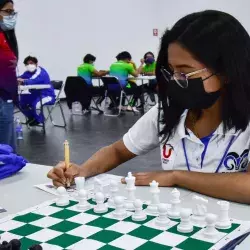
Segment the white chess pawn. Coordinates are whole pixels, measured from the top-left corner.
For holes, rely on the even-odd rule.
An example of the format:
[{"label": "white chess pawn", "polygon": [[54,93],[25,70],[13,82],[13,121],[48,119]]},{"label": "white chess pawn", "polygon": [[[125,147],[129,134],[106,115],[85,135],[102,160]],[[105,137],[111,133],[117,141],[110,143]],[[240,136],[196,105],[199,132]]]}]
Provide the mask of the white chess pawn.
[{"label": "white chess pawn", "polygon": [[216,238],[216,234],[219,232],[215,229],[215,224],[217,217],[215,214],[207,214],[206,217],[205,222],[206,220],[207,225],[203,232],[203,235],[208,238],[211,239]]},{"label": "white chess pawn", "polygon": [[83,189],[84,189],[85,183],[85,177],[75,177],[74,181],[75,179],[75,182],[77,191],[79,191]]},{"label": "white chess pawn", "polygon": [[175,188],[171,193],[172,199],[170,200],[171,206],[170,210],[168,212],[168,217],[172,219],[179,219],[180,217],[180,202],[181,204],[180,197],[180,192]]},{"label": "white chess pawn", "polygon": [[147,208],[147,212],[153,215],[158,215],[158,206],[160,203],[159,196],[160,190],[158,186],[159,186],[159,183],[154,180],[150,183],[150,193],[152,194],[152,198],[151,202],[148,206]]},{"label": "white chess pawn", "polygon": [[78,209],[82,211],[85,211],[91,208],[91,206],[87,200],[88,200],[88,194],[86,190],[82,189],[78,191],[78,198],[79,202],[77,206],[77,210]]},{"label": "white chess pawn", "polygon": [[180,214],[181,218],[181,222],[180,223],[177,227],[177,230],[182,233],[189,233],[193,231],[193,226],[190,221],[191,211],[190,209],[182,208]]},{"label": "white chess pawn", "polygon": [[220,207],[219,215],[218,217],[218,221],[216,223],[215,227],[218,229],[227,229],[231,228],[231,224],[232,225],[229,217],[229,213],[230,203],[227,201],[218,201],[217,203]]},{"label": "white chess pawn", "polygon": [[143,212],[143,204],[141,200],[140,199],[136,199],[133,204],[134,205],[135,211],[133,215],[132,216],[132,220],[135,221],[143,221],[147,219],[147,215],[146,214],[144,210]]},{"label": "white chess pawn", "polygon": [[114,198],[115,210],[113,213],[114,218],[118,219],[122,219],[126,217],[127,213],[124,207],[124,198],[121,196],[117,196]]},{"label": "white chess pawn", "polygon": [[105,202],[105,198],[103,193],[99,192],[97,194],[96,192],[95,198],[97,205],[95,205],[94,210],[95,213],[105,213],[109,210],[108,209],[105,203],[103,202]]},{"label": "white chess pawn", "polygon": [[118,186],[118,182],[114,180],[111,180],[110,183],[110,198],[108,200],[108,206],[112,208],[114,207],[114,197],[115,197],[119,190]]},{"label": "white chess pawn", "polygon": [[67,206],[69,203],[69,196],[65,188],[63,187],[58,187],[57,189],[57,193],[59,197],[58,198],[56,202],[56,205],[59,206]]},{"label": "white chess pawn", "polygon": [[125,205],[127,210],[134,210],[134,206],[133,204],[136,198],[135,197],[135,189],[136,191],[135,183],[135,179],[136,179],[132,174],[130,171],[125,179],[127,186],[126,184],[126,189],[128,193],[128,200],[127,198],[126,203]]},{"label": "white chess pawn", "polygon": [[170,220],[167,215],[167,204],[162,204],[164,203],[160,204],[159,204],[158,208],[159,216],[156,218],[155,223],[156,225],[160,227],[164,227],[168,225],[170,222]]}]

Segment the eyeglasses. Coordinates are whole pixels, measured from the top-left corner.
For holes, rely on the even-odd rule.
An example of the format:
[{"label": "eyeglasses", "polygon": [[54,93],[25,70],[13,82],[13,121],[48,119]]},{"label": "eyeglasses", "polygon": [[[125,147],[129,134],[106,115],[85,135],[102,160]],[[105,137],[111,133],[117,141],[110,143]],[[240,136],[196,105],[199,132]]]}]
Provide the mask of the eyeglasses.
[{"label": "eyeglasses", "polygon": [[0,12],[2,12],[6,14],[6,16],[13,16],[17,15],[17,11],[16,13],[15,10],[11,9],[4,9],[0,10]]},{"label": "eyeglasses", "polygon": [[166,81],[169,82],[169,80],[173,79],[179,86],[183,88],[187,88],[188,86],[188,81],[189,77],[193,76],[193,75],[201,73],[208,70],[205,68],[191,72],[187,74],[179,72],[169,73],[171,72],[167,71],[164,67],[162,67],[161,72]]}]

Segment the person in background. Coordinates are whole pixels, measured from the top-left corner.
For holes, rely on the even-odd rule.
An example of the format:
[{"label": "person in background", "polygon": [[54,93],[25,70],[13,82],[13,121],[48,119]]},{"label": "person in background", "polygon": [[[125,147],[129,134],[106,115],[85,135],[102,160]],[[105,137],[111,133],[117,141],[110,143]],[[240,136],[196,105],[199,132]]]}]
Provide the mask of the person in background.
[{"label": "person in background", "polygon": [[53,105],[55,102],[55,92],[53,87],[50,82],[50,78],[46,70],[38,65],[38,61],[36,57],[29,56],[24,60],[24,64],[27,70],[18,78],[18,82],[23,85],[36,85],[43,84],[50,85],[50,88],[43,89],[39,90],[30,90],[30,94],[21,94],[20,96],[19,107],[22,112],[28,119],[27,124],[30,126],[35,126],[43,122],[45,118],[40,111],[41,105],[41,101],[43,105]]},{"label": "person in background", "polygon": [[[159,186],[172,187],[176,186],[215,198],[250,204],[250,94],[250,80],[249,76],[250,62],[250,36],[238,20],[229,14],[215,10],[208,10],[190,14],[180,19],[170,30],[166,30],[161,41],[161,45],[157,62],[156,75],[159,86],[159,104],[150,110],[124,135],[123,139],[101,149],[88,160],[81,165],[72,164],[67,169],[64,162],[60,163],[47,174],[57,186],[65,186],[68,181],[74,182],[75,176],[82,176],[86,178],[107,172],[139,155],[143,155],[157,147],[160,147],[162,170],[137,173],[132,174],[136,177],[135,184],[148,186],[152,180],[158,181]],[[123,177],[122,182],[126,183]]]},{"label": "person in background", "polygon": [[[140,74],[147,76],[155,76],[156,64],[155,57],[153,53],[149,51],[150,52],[145,53],[144,57],[141,60],[141,70]],[[156,79],[151,79],[150,81],[149,79],[149,84],[144,86],[144,87],[150,98],[153,103],[155,103],[155,94],[157,93],[156,88],[157,88],[157,84]]]},{"label": "person in background", "polygon": [[[132,110],[135,112],[140,112],[136,109],[135,105],[136,101],[137,101],[141,94],[141,88],[137,86],[135,82],[128,82],[128,78],[130,74],[132,76],[137,78],[139,73],[138,72],[142,69],[140,68],[136,70],[135,71],[134,64],[130,62],[132,61],[132,57],[130,53],[126,51],[124,51],[120,53],[116,56],[117,62],[113,63],[110,67],[110,75],[113,76],[117,77],[126,94],[129,95],[133,95],[134,102],[133,103],[131,107],[131,112]],[[119,101],[120,89],[116,88],[111,90],[115,93],[114,96],[116,96],[116,103],[120,102]],[[123,107],[121,108],[125,109],[127,108]]]},{"label": "person in background", "polygon": [[15,33],[15,29],[17,14],[14,9],[13,1],[9,0],[0,0],[0,144],[7,144],[11,146],[16,151],[16,143],[14,129],[14,104],[17,100],[17,85],[16,69],[18,57],[18,48],[17,41]]},{"label": "person in background", "polygon": [[77,69],[77,74],[78,76],[83,78],[89,87],[89,93],[85,93],[84,102],[82,102],[82,109],[85,114],[90,112],[90,105],[91,103],[92,95],[100,95],[100,98],[97,102],[98,105],[100,105],[104,98],[104,89],[101,87],[93,87],[92,78],[95,77],[100,77],[104,76],[109,73],[107,72],[109,71],[97,71],[95,68],[94,64],[96,60],[96,57],[90,54],[86,54],[83,60],[83,64],[80,65]]}]

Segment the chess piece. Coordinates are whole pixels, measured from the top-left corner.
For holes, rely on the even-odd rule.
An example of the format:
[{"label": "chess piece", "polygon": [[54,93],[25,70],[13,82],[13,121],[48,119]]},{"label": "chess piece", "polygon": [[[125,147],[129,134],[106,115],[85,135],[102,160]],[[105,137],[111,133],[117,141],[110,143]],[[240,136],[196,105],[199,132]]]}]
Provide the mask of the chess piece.
[{"label": "chess piece", "polygon": [[56,202],[56,205],[59,206],[65,206],[69,205],[69,196],[65,188],[63,187],[58,187],[57,189],[57,193],[59,197],[58,198]]},{"label": "chess piece", "polygon": [[108,200],[108,206],[112,208],[114,208],[114,198],[119,190],[118,187],[118,182],[114,180],[111,180],[110,183],[110,198]]},{"label": "chess piece", "polygon": [[168,212],[168,217],[172,219],[179,219],[180,217],[180,202],[181,204],[180,197],[180,192],[175,188],[171,193],[171,197],[172,197],[170,201],[171,205],[171,207],[169,211]]},{"label": "chess piece", "polygon": [[122,219],[126,217],[127,213],[124,207],[124,198],[121,196],[117,196],[114,198],[115,210],[113,213],[114,218],[118,219]]},{"label": "chess piece", "polygon": [[79,191],[83,189],[84,189],[85,183],[85,177],[75,177],[74,181],[75,179],[75,182],[77,191]]},{"label": "chess piece", "polygon": [[133,173],[129,172],[127,177],[125,179],[127,186],[126,184],[126,189],[128,193],[128,199],[124,202],[126,202],[125,205],[126,209],[129,210],[133,211],[134,209],[134,205],[133,205],[136,198],[135,197],[135,191],[136,189],[135,184],[135,180],[136,178],[131,174]]},{"label": "chess piece", "polygon": [[152,194],[152,198],[151,202],[148,206],[147,208],[147,212],[153,215],[158,215],[158,206],[160,203],[159,196],[160,190],[158,186],[159,186],[159,183],[154,180],[150,183],[150,193]]},{"label": "chess piece", "polygon": [[216,238],[216,234],[219,232],[215,229],[215,224],[217,217],[215,214],[207,214],[205,220],[207,224],[205,230],[204,228],[203,234],[204,236],[210,239],[212,239]]},{"label": "chess piece", "polygon": [[144,210],[143,212],[143,204],[141,200],[140,199],[136,199],[133,204],[135,211],[133,215],[132,216],[132,220],[135,221],[143,221],[147,219],[147,215],[146,214]]},{"label": "chess piece", "polygon": [[103,193],[99,192],[97,194],[96,192],[95,198],[97,205],[95,205],[94,210],[95,213],[105,213],[109,210],[108,209],[105,203],[103,202],[105,202],[105,198]]},{"label": "chess piece", "polygon": [[21,250],[21,244],[20,240],[14,239],[9,242],[9,243],[11,246],[11,250]]},{"label": "chess piece", "polygon": [[180,213],[181,221],[179,225],[177,226],[177,230],[182,233],[189,233],[193,231],[193,226],[190,221],[191,210],[190,209],[182,208]]},{"label": "chess piece", "polygon": [[227,201],[218,201],[217,203],[220,207],[219,215],[218,217],[218,221],[216,223],[215,227],[218,229],[227,229],[231,228],[231,222],[229,218],[229,213],[230,203]]},{"label": "chess piece", "polygon": [[193,225],[196,226],[201,227],[205,227],[206,225],[205,219],[207,211],[207,208],[208,200],[196,195],[195,194],[192,198],[193,204],[194,202],[194,207],[192,211],[192,213],[191,220]]},{"label": "chess piece", "polygon": [[77,206],[77,210],[78,209],[82,211],[85,211],[89,209],[90,209],[91,206],[90,205],[88,201],[88,195],[86,190],[82,189],[80,190],[79,190],[78,194],[78,198],[79,202]]},{"label": "chess piece", "polygon": [[100,180],[96,177],[94,179],[94,195],[92,199],[94,202],[95,200],[95,194],[99,192],[103,193],[103,186]]},{"label": "chess piece", "polygon": [[156,225],[160,227],[164,227],[168,225],[170,222],[170,220],[167,215],[167,205],[162,203],[163,204],[159,204],[158,209],[159,216],[156,218],[155,223]]},{"label": "chess piece", "polygon": [[43,248],[39,245],[34,245],[30,247],[29,250],[43,250]]}]

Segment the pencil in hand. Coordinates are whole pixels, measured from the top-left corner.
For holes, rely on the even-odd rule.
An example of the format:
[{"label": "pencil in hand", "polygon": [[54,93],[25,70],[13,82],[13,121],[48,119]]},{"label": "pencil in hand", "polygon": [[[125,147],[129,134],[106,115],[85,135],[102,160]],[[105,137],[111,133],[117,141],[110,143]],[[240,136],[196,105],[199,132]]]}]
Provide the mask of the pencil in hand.
[{"label": "pencil in hand", "polygon": [[[66,170],[70,167],[70,155],[69,144],[67,140],[65,140],[64,145],[64,156],[65,160]],[[70,181],[68,178],[66,181],[66,186],[69,187],[70,187]]]}]

